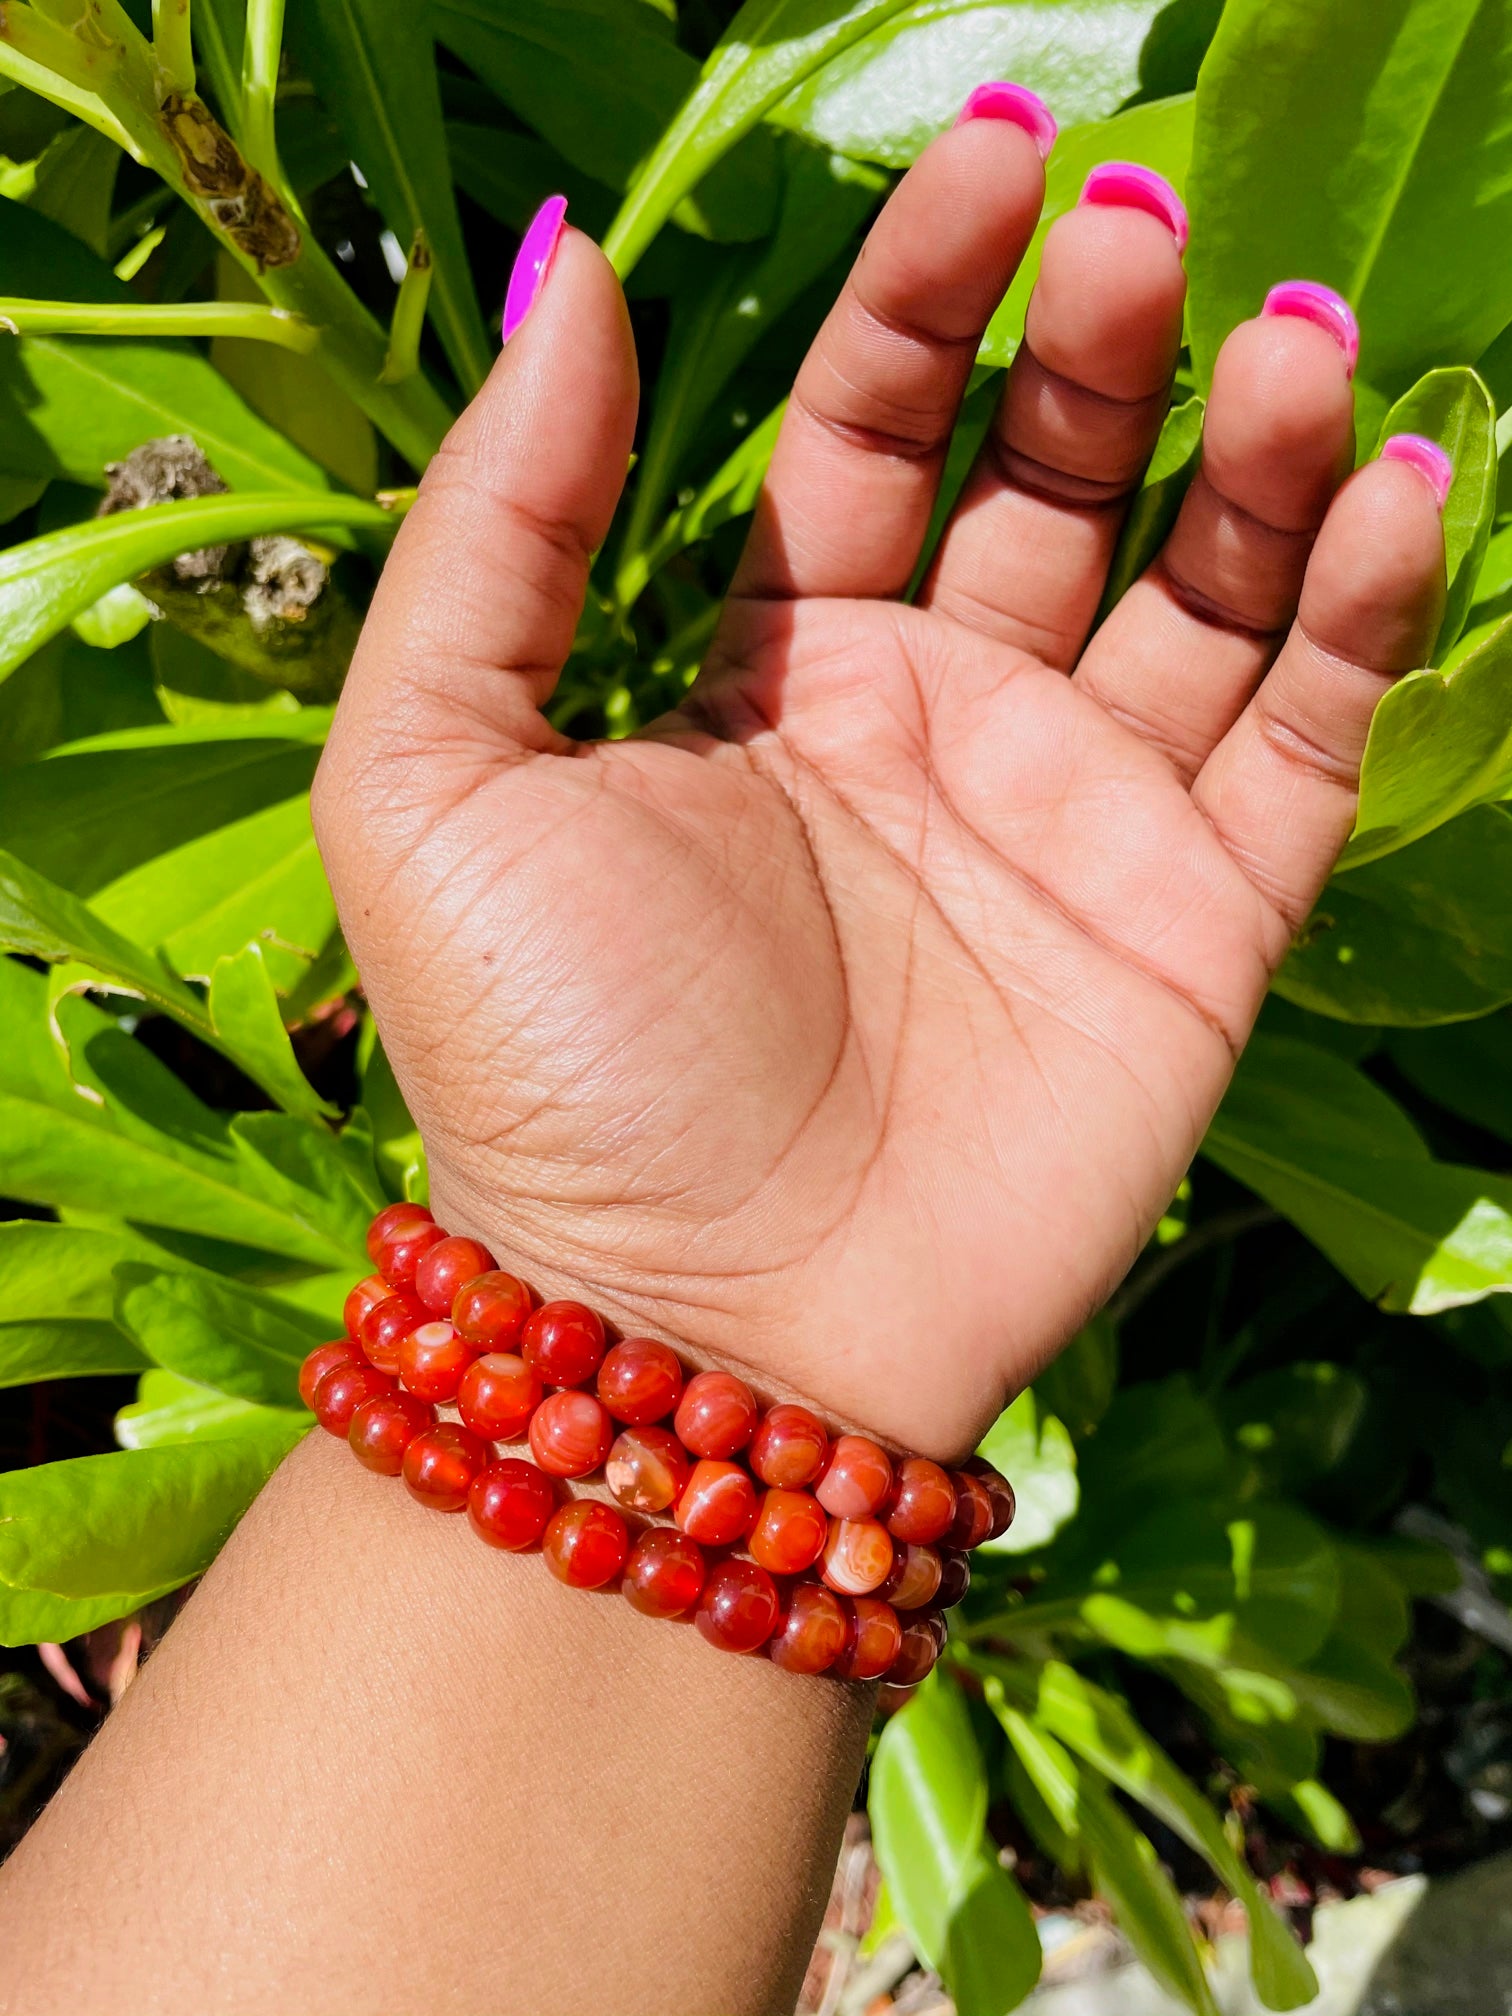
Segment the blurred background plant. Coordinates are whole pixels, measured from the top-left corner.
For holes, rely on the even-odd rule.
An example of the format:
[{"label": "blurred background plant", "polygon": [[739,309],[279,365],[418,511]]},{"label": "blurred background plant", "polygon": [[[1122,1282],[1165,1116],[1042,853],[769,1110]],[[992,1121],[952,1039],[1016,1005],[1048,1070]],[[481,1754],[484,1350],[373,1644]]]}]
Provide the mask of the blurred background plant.
[{"label": "blurred background plant", "polygon": [[[1512,24],[1503,0],[351,0],[162,0],[5,0],[0,19],[0,948],[0,1507],[0,1642],[18,1649],[0,1674],[0,1848],[14,1840],[270,1470],[308,1427],[294,1381],[304,1351],[337,1330],[368,1214],[387,1196],[425,1194],[424,1161],[343,945],[310,833],[307,790],[365,600],[411,485],[489,363],[515,238],[542,197],[561,189],[627,279],[646,384],[638,460],[551,714],[575,734],[627,734],[678,698],[709,639],[795,368],[891,181],[986,76],[1018,77],[1060,116],[1045,219],[1069,207],[1095,161],[1143,160],[1183,188],[1193,216],[1188,341],[1160,448],[1129,518],[1108,601],[1150,557],[1192,473],[1215,349],[1276,280],[1303,274],[1341,289],[1360,312],[1359,454],[1407,427],[1450,449],[1449,604],[1432,662],[1383,701],[1370,739],[1357,835],[1286,967],[1200,1161],[1114,1304],[1002,1418],[984,1445],[1020,1486],[1020,1518],[976,1577],[945,1666],[881,1728],[868,1785],[883,1890],[870,1938],[899,1930],[968,2016],[1012,2009],[1040,1971],[1034,1910],[1092,1894],[1167,1989],[1199,2013],[1215,2008],[1190,1901],[1199,1867],[1249,1915],[1254,1989],[1273,2008],[1310,1998],[1310,1968],[1278,1912],[1382,1869],[1450,1864],[1512,1839],[1512,1179],[1512,503],[1498,474],[1512,410]],[[1020,337],[1039,241],[989,329],[950,461],[960,482]]]}]

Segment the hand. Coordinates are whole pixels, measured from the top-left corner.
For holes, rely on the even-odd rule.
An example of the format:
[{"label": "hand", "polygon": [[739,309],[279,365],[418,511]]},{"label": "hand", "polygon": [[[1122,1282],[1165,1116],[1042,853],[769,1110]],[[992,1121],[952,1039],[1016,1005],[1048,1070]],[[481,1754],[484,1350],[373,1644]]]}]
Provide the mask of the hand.
[{"label": "hand", "polygon": [[1348,834],[1371,709],[1393,677],[1423,661],[1442,601],[1443,548],[1432,485],[1403,462],[1379,461],[1352,478],[1352,397],[1341,343],[1310,319],[1272,314],[1238,328],[1218,361],[1199,474],[1162,556],[1087,641],[1126,503],[1159,432],[1180,340],[1184,279],[1172,230],[1138,208],[1084,206],[1055,223],[998,418],[914,607],[903,601],[979,336],[1028,242],[1044,198],[1040,156],[1019,126],[983,117],[941,136],[895,191],[802,370],[717,640],[684,706],[629,741],[572,745],[542,719],[621,488],[635,424],[636,364],[619,284],[591,242],[567,232],[543,292],[427,476],[380,585],[316,786],[317,832],[394,1070],[426,1139],[436,1212],[549,1293],[579,1293],[624,1324],[732,1361],[886,1436],[945,1457],[960,1453],[1108,1293],[1140,1249],[1200,1142],[1277,966]]}]

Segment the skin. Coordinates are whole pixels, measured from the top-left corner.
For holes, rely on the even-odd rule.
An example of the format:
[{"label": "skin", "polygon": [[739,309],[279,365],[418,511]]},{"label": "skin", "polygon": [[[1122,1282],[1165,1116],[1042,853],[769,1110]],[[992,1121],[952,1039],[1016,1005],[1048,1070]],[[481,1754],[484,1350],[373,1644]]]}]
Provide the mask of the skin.
[{"label": "skin", "polygon": [[[1086,208],[1056,222],[998,420],[914,606],[903,606],[977,338],[1035,225],[1044,173],[1024,132],[982,119],[942,136],[894,194],[801,374],[720,633],[685,706],[626,743],[571,746],[539,714],[569,647],[593,551],[606,539],[632,442],[637,377],[621,291],[595,247],[569,232],[540,298],[429,474],[383,578],[316,786],[316,824],[347,932],[429,1157],[436,1214],[530,1279],[907,1446],[956,1458],[1121,1278],[1193,1156],[1277,966],[1348,833],[1370,712],[1392,679],[1424,658],[1443,599],[1442,537],[1430,488],[1413,469],[1380,462],[1351,477],[1352,400],[1340,350],[1314,325],[1272,318],[1237,329],[1219,360],[1199,475],[1163,554],[1087,643],[1126,501],[1157,434],[1178,346],[1184,278],[1170,234],[1142,211]],[[695,1634],[557,1587],[535,1561],[493,1555],[316,1436],[289,1460],[0,1883],[0,2009],[608,2011],[790,2008],[863,1752],[870,1694],[711,1654]]]}]

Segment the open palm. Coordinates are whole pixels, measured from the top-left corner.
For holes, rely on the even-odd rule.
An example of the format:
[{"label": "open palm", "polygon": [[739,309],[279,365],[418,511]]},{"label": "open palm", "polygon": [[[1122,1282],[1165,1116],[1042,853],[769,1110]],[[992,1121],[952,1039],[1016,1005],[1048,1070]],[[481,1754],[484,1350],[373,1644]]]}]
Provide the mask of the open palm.
[{"label": "open palm", "polygon": [[717,641],[684,706],[625,743],[570,745],[542,719],[623,480],[636,414],[634,357],[619,285],[591,243],[568,233],[540,299],[430,473],[381,584],[317,785],[317,826],[346,927],[398,1077],[426,1139],[437,1211],[549,1292],[579,1292],[622,1322],[739,1363],[883,1434],[944,1456],[959,1452],[1103,1297],[1140,1248],[1200,1141],[1278,963],[1348,833],[1368,719],[1387,682],[1422,658],[1441,596],[1442,548],[1432,486],[1404,462],[1379,461],[1335,494],[1352,456],[1346,353],[1317,320],[1275,313],[1236,330],[1218,364],[1199,475],[1164,552],[1087,644],[1126,502],[1157,436],[1179,344],[1184,280],[1173,231],[1139,207],[1084,206],[1054,226],[1001,411],[914,605],[900,600],[915,568],[975,345],[1030,236],[1044,195],[1039,153],[1018,125],[983,117],[937,140],[893,196],[801,374]]}]

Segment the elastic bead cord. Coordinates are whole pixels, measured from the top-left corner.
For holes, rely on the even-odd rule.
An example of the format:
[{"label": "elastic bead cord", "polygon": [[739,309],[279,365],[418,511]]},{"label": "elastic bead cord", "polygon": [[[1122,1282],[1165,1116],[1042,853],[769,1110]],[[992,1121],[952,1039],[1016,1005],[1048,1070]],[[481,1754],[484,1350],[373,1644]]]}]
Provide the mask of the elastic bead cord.
[{"label": "elastic bead cord", "polygon": [[[617,1584],[633,1607],[652,1617],[690,1617],[713,1646],[741,1654],[762,1653],[786,1671],[913,1686],[931,1670],[946,1642],[946,1614],[970,1587],[969,1551],[1006,1532],[1016,1509],[1010,1483],[979,1457],[952,1472],[922,1455],[892,1455],[869,1436],[831,1432],[809,1408],[785,1401],[763,1410],[747,1383],[727,1370],[688,1371],[667,1343],[645,1338],[612,1339],[598,1313],[573,1300],[541,1301],[473,1239],[447,1234],[424,1207],[400,1202],[376,1214],[366,1244],[377,1271],[354,1286],[343,1309],[347,1336],[312,1350],[299,1372],[299,1394],[326,1431],[346,1438],[359,1462],[376,1474],[399,1478],[427,1509],[463,1513],[481,1541],[508,1552],[536,1551],[565,1585],[596,1590]],[[572,1494],[570,1487],[599,1479],[613,1502]],[[456,1405],[461,1421],[437,1421],[436,1407]],[[532,1459],[498,1453],[497,1445],[528,1446]]]}]

